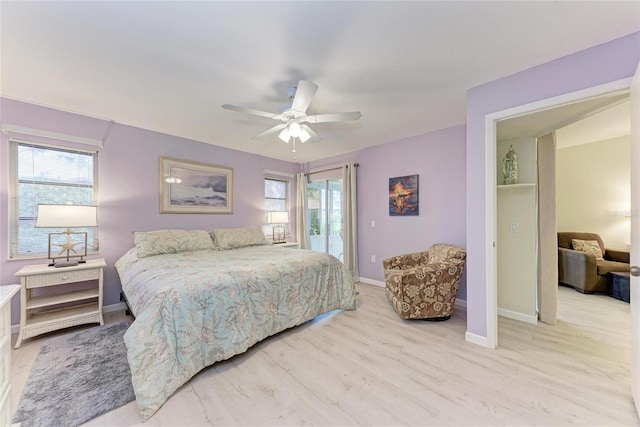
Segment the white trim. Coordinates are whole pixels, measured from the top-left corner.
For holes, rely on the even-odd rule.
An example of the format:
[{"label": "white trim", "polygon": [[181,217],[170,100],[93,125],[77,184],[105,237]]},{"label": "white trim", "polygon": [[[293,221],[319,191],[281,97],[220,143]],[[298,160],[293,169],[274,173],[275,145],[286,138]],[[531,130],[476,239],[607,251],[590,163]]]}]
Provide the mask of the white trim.
[{"label": "white trim", "polygon": [[127,308],[126,304],[123,302],[118,302],[118,303],[105,306],[103,306],[103,313],[107,313],[122,310],[126,310]]},{"label": "white trim", "polygon": [[487,348],[491,349],[495,349],[496,347],[491,344],[487,338],[479,335],[477,335],[467,331],[466,333],[465,331],[465,341],[474,344]]},{"label": "white trim", "polygon": [[279,178],[277,177],[284,178],[288,178],[292,179],[296,176],[293,174],[268,170],[264,170],[263,172],[265,176],[272,176],[275,178]]},{"label": "white trim", "polygon": [[455,303],[456,306],[465,307],[466,309],[467,305],[467,301],[465,300],[460,299],[456,298]]},{"label": "white trim", "polygon": [[31,128],[8,124],[2,124],[1,131],[5,133],[16,133],[31,136],[41,137],[56,140],[91,145],[103,148],[103,141],[92,138],[82,137],[71,135],[54,132]]},{"label": "white trim", "polygon": [[60,150],[66,150],[74,152],[96,155],[99,153],[97,150],[82,149],[67,145],[58,143],[54,144],[37,141],[29,140],[22,139],[13,137],[9,137],[9,142],[12,142],[20,144],[36,146],[50,148]]},{"label": "white trim", "polygon": [[516,312],[509,310],[498,308],[498,315],[501,316],[512,319],[524,322],[531,324],[537,325],[538,321],[537,316],[534,316]]},{"label": "white trim", "polygon": [[[497,262],[496,251],[494,245],[497,216],[496,195],[496,136],[497,122],[501,120],[603,96],[630,89],[632,78],[626,78],[603,84],[522,105],[491,113],[485,116],[485,212],[486,216],[485,227],[485,233],[487,246],[485,255],[486,283],[486,311],[487,337],[483,339],[485,344],[477,343],[491,348],[497,347],[498,341],[497,276]],[[472,342],[479,337],[467,332],[466,340]]]},{"label": "white trim", "polygon": [[485,150],[485,165],[486,171],[492,171],[485,174],[485,237],[486,267],[485,275],[486,285],[485,290],[486,312],[486,328],[487,332],[486,345],[489,348],[496,348],[498,344],[497,301],[497,251],[496,247],[497,237],[497,215],[496,211],[497,197],[496,156],[496,145],[497,129],[496,122],[487,116],[485,119],[485,140],[490,142]]},{"label": "white trim", "polygon": [[385,287],[385,283],[381,281],[376,280],[362,277],[361,277],[357,280],[362,283],[363,283],[380,287]]}]

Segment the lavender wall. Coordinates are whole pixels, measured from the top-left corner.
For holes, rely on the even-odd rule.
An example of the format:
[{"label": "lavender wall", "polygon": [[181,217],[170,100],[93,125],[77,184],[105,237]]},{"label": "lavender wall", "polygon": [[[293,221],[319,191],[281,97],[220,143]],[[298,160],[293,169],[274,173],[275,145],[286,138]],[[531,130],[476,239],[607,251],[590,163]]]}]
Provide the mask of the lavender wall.
[{"label": "lavender wall", "polygon": [[[120,283],[113,264],[127,249],[133,246],[132,232],[168,228],[208,229],[257,225],[264,223],[264,169],[294,174],[300,169],[298,164],[281,161],[118,124],[114,124],[104,145],[98,155],[99,216],[100,256],[106,259],[108,266],[105,272],[105,306],[119,302]],[[160,155],[221,165],[234,168],[234,213],[225,215],[159,214],[158,185],[158,165]],[[71,135],[102,139],[108,126],[105,121],[3,98],[0,101],[1,121],[5,124],[12,124]],[[9,136],[19,136],[2,134],[0,144],[0,157],[2,161],[2,173],[0,177],[0,284],[16,283],[14,273],[26,264],[47,262],[43,260],[8,261],[8,194],[7,149]],[[19,322],[19,298],[15,297],[12,305],[13,325]],[[41,138],[21,136],[22,140],[54,143]],[[296,232],[294,223],[291,231]]]},{"label": "lavender wall", "polygon": [[491,113],[627,78],[632,76],[640,58],[640,32],[639,32],[576,53],[513,75],[469,90],[467,101],[467,144],[466,148],[467,166],[466,174],[467,244],[468,257],[467,264],[467,300],[468,332],[478,337],[487,337],[486,262],[492,236],[486,236],[486,210],[485,175],[486,171],[485,156],[485,116]]},{"label": "lavender wall", "polygon": [[[466,247],[465,222],[465,126],[459,126],[380,145],[369,149],[304,165],[307,170],[318,170],[342,164],[347,161],[359,162],[358,175],[358,226],[359,273],[362,278],[383,281],[382,260],[387,257],[404,253],[428,249],[433,243],[444,242]],[[403,217],[389,216],[388,201],[388,180],[392,177],[419,174],[419,215],[414,217]],[[466,281],[464,276],[458,296],[461,300],[466,298]],[[376,263],[371,263],[371,255],[376,255]],[[376,222],[376,228],[371,228],[371,220]]]}]

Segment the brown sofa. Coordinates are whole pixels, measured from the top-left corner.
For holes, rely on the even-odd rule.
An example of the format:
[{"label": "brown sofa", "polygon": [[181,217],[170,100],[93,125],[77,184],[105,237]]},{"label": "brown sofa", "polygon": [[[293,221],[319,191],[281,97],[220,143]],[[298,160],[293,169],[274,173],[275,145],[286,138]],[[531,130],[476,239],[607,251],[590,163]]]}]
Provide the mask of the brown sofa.
[{"label": "brown sofa", "polygon": [[[559,282],[572,287],[582,293],[607,292],[607,274],[611,272],[630,272],[630,252],[606,249],[602,239],[598,234],[581,232],[558,232],[558,270]],[[594,254],[573,250],[572,239],[587,240],[593,240],[597,241],[603,254],[603,260],[597,260]]]},{"label": "brown sofa", "polygon": [[440,243],[432,246],[428,252],[419,252],[406,254],[388,258],[383,261],[386,289],[386,294],[391,304],[401,318],[410,319],[445,320],[452,315],[460,280],[464,267],[466,256],[466,250],[453,245]]}]

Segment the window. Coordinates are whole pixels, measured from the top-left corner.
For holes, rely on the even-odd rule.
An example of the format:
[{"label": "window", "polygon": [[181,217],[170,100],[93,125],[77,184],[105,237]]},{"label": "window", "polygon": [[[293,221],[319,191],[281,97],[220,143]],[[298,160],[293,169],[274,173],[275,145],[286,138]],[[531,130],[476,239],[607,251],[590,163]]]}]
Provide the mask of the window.
[{"label": "window", "polygon": [[[290,181],[288,178],[266,177],[265,180],[265,225],[264,229],[266,235],[272,235],[272,225],[267,223],[267,218],[268,212],[281,211],[289,211],[289,185]],[[289,235],[289,227],[287,223],[285,226],[287,235]]]},{"label": "window", "polygon": [[[48,233],[66,231],[61,229],[34,228],[39,204],[64,204],[69,202],[79,205],[96,205],[97,153],[33,143],[10,141],[10,212],[9,216],[10,226],[10,259],[24,258],[47,257]],[[88,244],[87,253],[96,252],[98,248],[98,236],[96,228],[79,228],[74,230],[88,233]]]},{"label": "window", "polygon": [[326,252],[332,254],[343,262],[343,249],[342,228],[343,224],[342,211],[342,178],[309,182],[307,190],[307,215],[309,227],[309,237],[310,249],[321,252]]}]

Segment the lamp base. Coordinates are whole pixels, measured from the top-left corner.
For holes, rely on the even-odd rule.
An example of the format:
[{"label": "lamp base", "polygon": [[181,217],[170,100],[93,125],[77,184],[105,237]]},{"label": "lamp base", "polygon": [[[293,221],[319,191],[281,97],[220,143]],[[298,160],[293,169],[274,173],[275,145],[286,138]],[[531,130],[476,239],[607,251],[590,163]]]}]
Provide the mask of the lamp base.
[{"label": "lamp base", "polygon": [[67,267],[76,266],[80,263],[77,261],[65,261],[67,262],[62,262],[49,264],[49,266],[52,266],[56,268],[62,268]]}]

